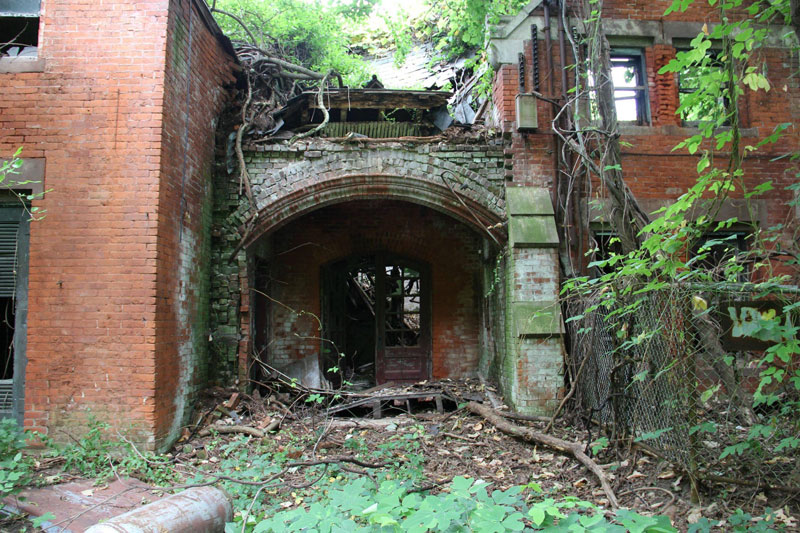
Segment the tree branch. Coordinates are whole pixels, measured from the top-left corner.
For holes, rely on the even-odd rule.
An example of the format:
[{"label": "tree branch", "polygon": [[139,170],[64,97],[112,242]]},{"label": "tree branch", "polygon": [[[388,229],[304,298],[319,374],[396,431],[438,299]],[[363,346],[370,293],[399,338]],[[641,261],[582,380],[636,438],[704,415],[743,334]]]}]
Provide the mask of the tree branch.
[{"label": "tree branch", "polygon": [[605,474],[595,462],[583,452],[583,447],[581,443],[570,442],[527,428],[517,426],[508,422],[501,417],[499,413],[488,407],[471,401],[467,408],[472,412],[481,416],[501,431],[524,440],[544,445],[561,452],[571,455],[589,469],[598,479],[613,509],[619,508],[618,502]]}]

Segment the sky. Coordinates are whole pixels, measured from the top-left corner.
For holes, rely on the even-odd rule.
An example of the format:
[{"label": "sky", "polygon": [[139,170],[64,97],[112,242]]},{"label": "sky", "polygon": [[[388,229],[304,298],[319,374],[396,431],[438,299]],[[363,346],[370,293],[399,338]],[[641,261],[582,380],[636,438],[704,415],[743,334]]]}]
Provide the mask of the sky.
[{"label": "sky", "polygon": [[391,16],[398,14],[403,11],[412,17],[422,12],[425,8],[425,0],[404,0],[400,1],[396,0],[381,0],[376,10],[377,14],[385,13]]}]

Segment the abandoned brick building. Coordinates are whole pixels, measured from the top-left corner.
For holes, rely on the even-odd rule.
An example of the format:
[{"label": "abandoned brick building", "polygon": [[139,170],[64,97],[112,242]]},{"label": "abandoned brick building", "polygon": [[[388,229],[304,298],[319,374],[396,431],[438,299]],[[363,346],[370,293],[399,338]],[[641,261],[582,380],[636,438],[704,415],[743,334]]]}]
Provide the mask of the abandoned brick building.
[{"label": "abandoned brick building", "polygon": [[[8,319],[2,336],[14,346],[2,362],[0,409],[43,433],[83,423],[88,412],[132,430],[151,449],[169,446],[189,418],[196,393],[208,383],[245,385],[262,362],[279,367],[310,358],[323,368],[346,366],[349,378],[375,383],[489,375],[497,379],[508,401],[521,412],[546,412],[556,405],[563,386],[563,323],[559,309],[559,206],[551,200],[558,185],[551,104],[531,96],[534,90],[554,99],[562,94],[564,66],[554,4],[535,0],[493,30],[489,54],[496,72],[491,99],[479,115],[447,128],[448,93],[337,88],[324,93],[331,120],[319,134],[294,141],[286,135],[246,139],[243,154],[250,180],[241,184],[229,135],[219,123],[241,67],[202,0],[144,0],[97,3],[82,0],[0,1],[3,32],[25,27],[23,47],[0,58],[0,156],[8,158],[23,146],[24,167],[3,186],[34,193],[30,205],[46,213],[30,224],[22,206],[9,195],[1,210],[0,285]],[[678,197],[694,179],[694,159],[671,149],[694,130],[675,115],[682,89],[676,75],[656,73],[712,19],[700,8],[663,18],[668,1],[636,2],[606,1],[606,28],[615,62],[635,73],[624,96],[635,103],[622,118],[624,172],[633,191],[650,211]],[[788,46],[776,37],[766,52],[769,77],[780,90],[748,94],[741,103],[746,136],[756,139],[798,114],[797,86]],[[789,161],[772,159],[788,147],[780,143],[746,162],[756,175],[771,175],[776,190],[751,213],[731,199],[723,211],[767,226],[787,215]],[[321,122],[314,92],[298,95],[280,113],[284,131],[301,132]],[[583,233],[606,231],[600,218]]]}]

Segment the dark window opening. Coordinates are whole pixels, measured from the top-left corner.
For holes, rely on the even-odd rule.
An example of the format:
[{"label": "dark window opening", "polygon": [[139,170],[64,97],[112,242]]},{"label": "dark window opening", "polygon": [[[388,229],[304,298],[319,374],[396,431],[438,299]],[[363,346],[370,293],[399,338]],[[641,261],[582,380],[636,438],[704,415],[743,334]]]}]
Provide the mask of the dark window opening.
[{"label": "dark window opening", "polygon": [[[26,272],[27,258],[27,236],[26,213],[23,208],[7,205],[0,205],[0,418],[11,417],[19,418],[21,414],[21,398],[23,393],[24,371],[24,346],[23,342],[25,316],[24,312],[25,306],[21,310],[17,308],[21,298],[25,300],[27,280]],[[20,331],[19,338],[15,338],[15,331]]]},{"label": "dark window opening", "polygon": [[[616,233],[610,230],[598,230],[593,233],[595,248],[593,255],[592,261],[602,261],[610,259],[615,256],[622,255],[623,251],[621,243]],[[595,275],[601,276],[614,271],[614,265],[609,264],[607,265],[593,265]]]},{"label": "dark window opening", "polygon": [[36,58],[38,54],[38,45],[39,19],[31,17],[0,17],[0,56],[7,57],[23,57]]},{"label": "dark window opening", "polygon": [[345,376],[357,389],[372,386],[375,382],[375,325],[376,279],[374,258],[369,257],[362,260],[346,274],[346,322],[342,348],[344,355],[344,359],[341,363],[343,367]]},{"label": "dark window opening", "polygon": [[690,253],[690,261],[695,265],[709,272],[715,281],[721,281],[728,280],[742,282],[750,281],[750,263],[744,260],[742,256],[748,249],[747,232],[741,231],[728,231],[726,232],[714,232],[705,235],[694,245]]},{"label": "dark window opening", "polygon": [[325,377],[335,385],[345,382],[355,390],[387,382],[414,382],[430,378],[430,291],[426,267],[404,259],[383,254],[355,257],[326,266],[322,273],[323,340],[322,347],[324,369],[336,368],[336,372],[328,372]]},{"label": "dark window opening", "polygon": [[0,57],[19,57],[36,58],[38,54],[38,42],[39,26],[40,0],[5,0],[0,3]]},{"label": "dark window opening", "polygon": [[384,299],[386,323],[386,339],[385,344],[387,348],[399,346],[418,346],[420,336],[420,273],[410,268],[394,265],[385,267],[386,271],[385,280],[386,286]]},{"label": "dark window opening", "polygon": [[[728,102],[728,89],[726,81],[727,75],[724,68],[724,64],[720,58],[722,54],[720,50],[709,50],[699,63],[685,68],[678,73],[678,81],[679,103],[682,107],[681,118],[684,125],[695,126],[703,122],[713,121],[723,125],[729,125],[727,114]],[[686,51],[678,51],[678,58],[682,54],[689,53]],[[714,92],[715,87],[719,88],[719,92]]]}]

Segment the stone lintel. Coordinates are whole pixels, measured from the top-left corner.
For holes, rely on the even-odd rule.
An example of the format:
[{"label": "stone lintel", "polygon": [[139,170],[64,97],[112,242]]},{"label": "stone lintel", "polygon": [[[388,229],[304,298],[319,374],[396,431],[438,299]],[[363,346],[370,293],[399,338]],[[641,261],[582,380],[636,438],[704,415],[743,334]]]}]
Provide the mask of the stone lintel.
[{"label": "stone lintel", "polygon": [[551,214],[546,216],[519,216],[511,217],[509,224],[509,239],[512,246],[516,248],[532,247],[537,248],[547,248],[558,247],[559,240],[554,218]]},{"label": "stone lintel", "polygon": [[541,187],[508,187],[506,190],[506,202],[507,212],[510,216],[521,215],[554,215],[554,212],[550,195],[549,190]]}]

